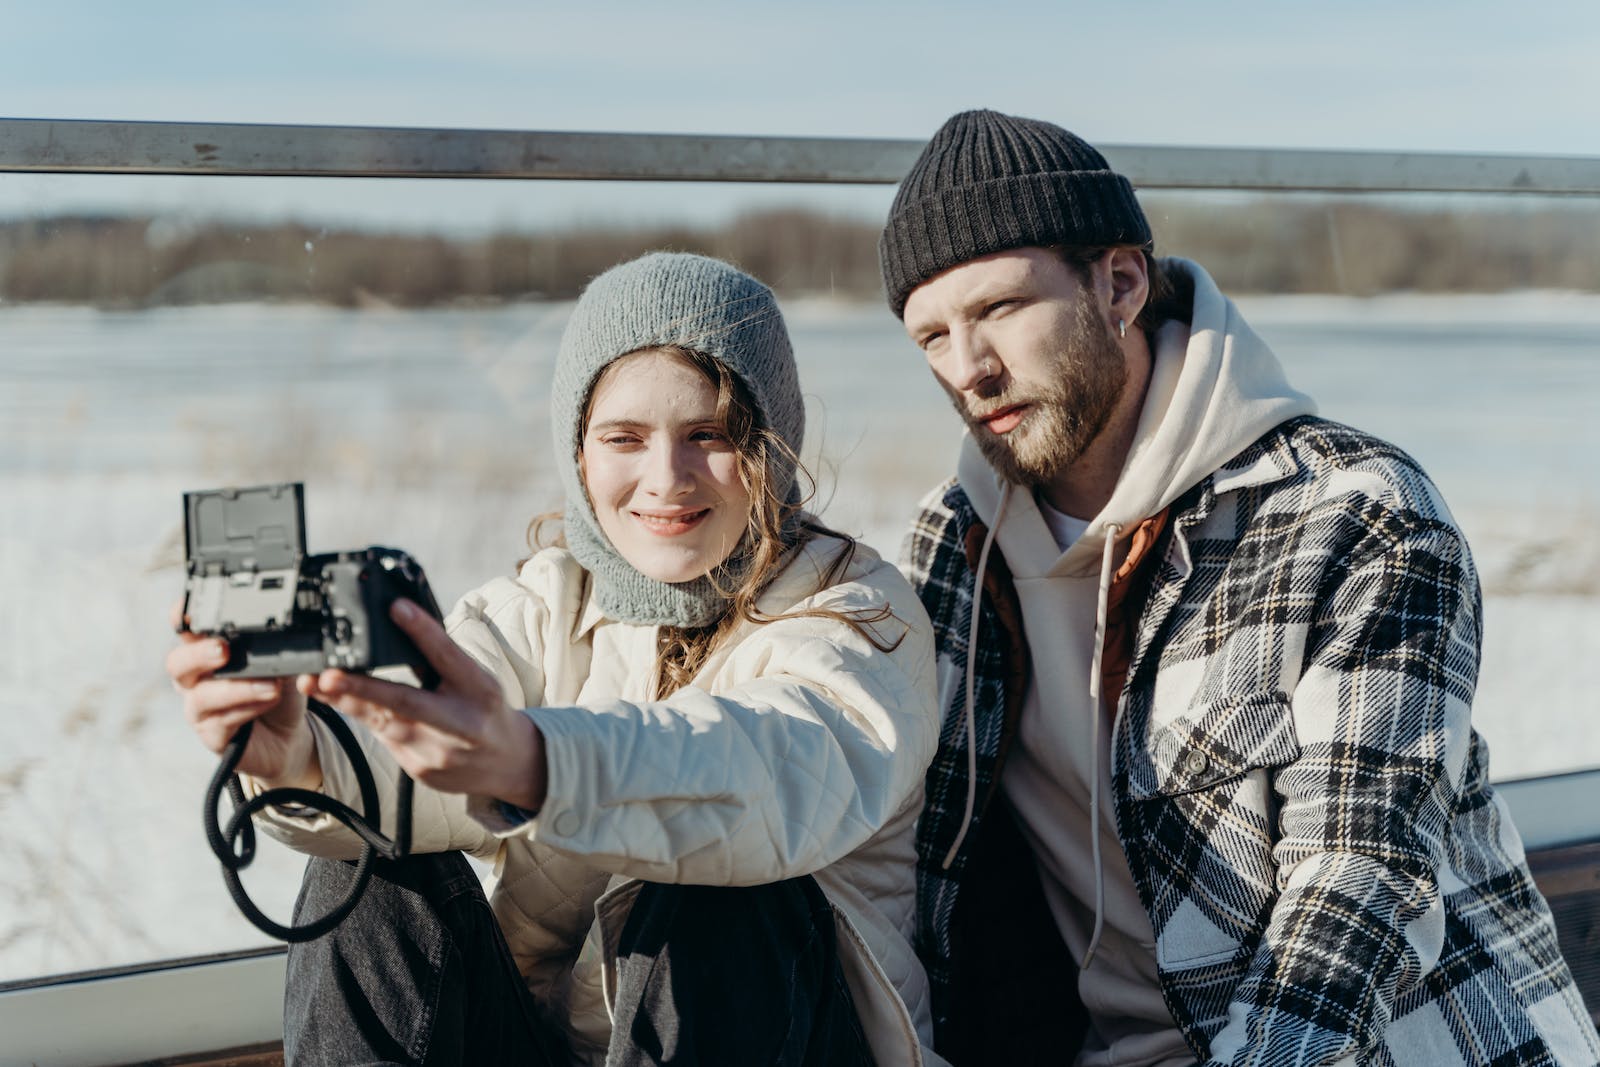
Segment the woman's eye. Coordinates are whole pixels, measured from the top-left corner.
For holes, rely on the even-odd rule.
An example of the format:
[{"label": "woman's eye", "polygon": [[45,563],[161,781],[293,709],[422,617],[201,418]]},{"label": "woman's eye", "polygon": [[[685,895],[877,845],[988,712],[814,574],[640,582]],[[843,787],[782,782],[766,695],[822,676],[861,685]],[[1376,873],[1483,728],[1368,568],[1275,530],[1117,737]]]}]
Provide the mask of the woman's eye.
[{"label": "woman's eye", "polygon": [[727,436],[723,431],[713,428],[705,428],[694,431],[691,435],[691,441],[706,442],[718,443],[727,441]]}]

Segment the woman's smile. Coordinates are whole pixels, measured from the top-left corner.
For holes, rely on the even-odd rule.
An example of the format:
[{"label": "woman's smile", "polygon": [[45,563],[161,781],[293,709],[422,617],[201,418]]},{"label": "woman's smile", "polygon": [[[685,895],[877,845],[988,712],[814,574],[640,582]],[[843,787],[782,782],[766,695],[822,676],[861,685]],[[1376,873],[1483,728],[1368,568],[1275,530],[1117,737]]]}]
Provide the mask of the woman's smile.
[{"label": "woman's smile", "polygon": [[656,512],[632,511],[631,514],[652,534],[665,537],[677,536],[692,530],[710,513],[710,508],[666,513]]}]

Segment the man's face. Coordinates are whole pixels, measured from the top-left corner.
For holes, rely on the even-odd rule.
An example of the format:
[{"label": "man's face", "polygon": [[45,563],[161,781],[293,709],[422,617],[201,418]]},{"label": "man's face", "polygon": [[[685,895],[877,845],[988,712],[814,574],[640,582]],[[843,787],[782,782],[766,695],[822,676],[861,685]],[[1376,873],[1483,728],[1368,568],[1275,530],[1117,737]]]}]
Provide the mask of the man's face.
[{"label": "man's face", "polygon": [[938,275],[912,292],[905,306],[904,324],[991,465],[1008,481],[1030,487],[1044,485],[1073,466],[1104,428],[1123,393],[1129,373],[1123,353],[1092,292],[1055,252],[1040,248],[1022,248],[980,257]]}]

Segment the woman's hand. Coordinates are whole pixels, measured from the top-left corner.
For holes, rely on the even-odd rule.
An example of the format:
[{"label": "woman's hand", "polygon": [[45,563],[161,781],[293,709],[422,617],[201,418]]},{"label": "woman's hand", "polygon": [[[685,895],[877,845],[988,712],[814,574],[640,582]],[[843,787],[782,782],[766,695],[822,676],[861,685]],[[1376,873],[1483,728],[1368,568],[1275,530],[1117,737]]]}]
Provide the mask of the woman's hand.
[{"label": "woman's hand", "polygon": [[[306,720],[306,701],[287,678],[238,679],[215,676],[215,671],[227,662],[229,653],[225,640],[180,631],[178,644],[166,657],[166,670],[183,699],[184,713],[192,729],[209,750],[220,754],[243,723],[255,721],[256,725],[237,771],[260,779],[270,787],[290,786],[315,790],[323,778],[311,730]],[[181,603],[174,606],[173,620],[180,621]]]},{"label": "woman's hand", "polygon": [[497,682],[450,639],[440,624],[410,601],[398,600],[391,609],[391,618],[414,642],[441,678],[437,689],[429,691],[333,669],[299,679],[300,692],[329,704],[360,721],[386,746],[410,777],[442,792],[488,795],[535,812],[542,806],[546,793],[547,769],[542,735],[526,714],[506,704]]}]

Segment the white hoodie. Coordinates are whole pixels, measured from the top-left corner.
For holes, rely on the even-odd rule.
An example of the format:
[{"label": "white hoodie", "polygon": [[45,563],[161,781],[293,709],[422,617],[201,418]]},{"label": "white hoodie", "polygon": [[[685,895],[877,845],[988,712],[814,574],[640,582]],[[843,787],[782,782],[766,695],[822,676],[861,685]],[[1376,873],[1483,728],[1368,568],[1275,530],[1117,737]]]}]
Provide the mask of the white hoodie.
[{"label": "white hoodie", "polygon": [[[1078,988],[1094,1024],[1079,1067],[1173,1067],[1194,1062],[1159,990],[1152,925],[1141,904],[1117,835],[1111,797],[1110,746],[1114,712],[1090,685],[1101,661],[1097,625],[1110,572],[1127,553],[1126,536],[1267,431],[1288,419],[1315,411],[1311,399],[1291,389],[1276,358],[1198,264],[1174,260],[1195,279],[1192,323],[1169,322],[1154,335],[1152,372],[1135,438],[1111,498],[1076,541],[1061,551],[1031,493],[1003,485],[969,436],[962,445],[957,478],[1011,569],[1024,617],[1033,668],[1018,737],[1001,781],[1037,859],[1047,900],[1069,950],[1082,966]],[[1091,831],[1092,811],[1101,823],[1098,833]]]}]

